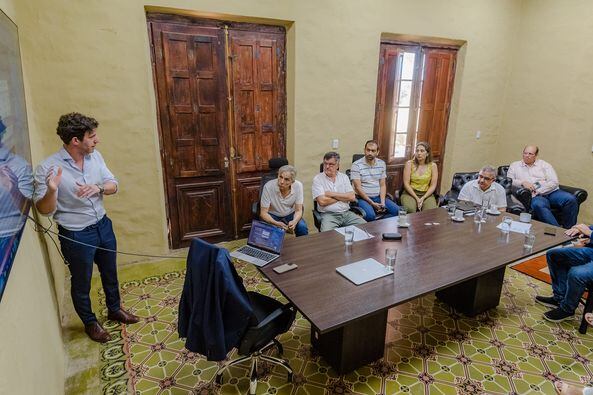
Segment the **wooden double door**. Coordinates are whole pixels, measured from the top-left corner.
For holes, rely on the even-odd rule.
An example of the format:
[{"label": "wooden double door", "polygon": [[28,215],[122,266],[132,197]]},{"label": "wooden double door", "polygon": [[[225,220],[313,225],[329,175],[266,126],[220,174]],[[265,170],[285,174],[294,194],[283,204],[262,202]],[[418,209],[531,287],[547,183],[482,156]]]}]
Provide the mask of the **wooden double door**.
[{"label": "wooden double door", "polygon": [[201,20],[158,14],[148,14],[148,21],[158,108],[161,158],[166,191],[170,246],[176,248],[187,246],[194,236],[215,242],[244,236],[251,226],[251,204],[258,199],[261,175],[268,169],[268,160],[273,157],[285,157],[286,102],[285,85],[285,32],[283,27],[226,23],[221,21]]}]

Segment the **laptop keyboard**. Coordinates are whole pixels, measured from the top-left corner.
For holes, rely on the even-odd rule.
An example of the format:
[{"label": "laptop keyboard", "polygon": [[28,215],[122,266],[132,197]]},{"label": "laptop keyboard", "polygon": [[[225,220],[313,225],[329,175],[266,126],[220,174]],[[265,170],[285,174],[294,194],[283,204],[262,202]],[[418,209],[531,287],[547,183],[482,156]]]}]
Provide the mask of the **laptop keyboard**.
[{"label": "laptop keyboard", "polygon": [[240,248],[239,247],[238,251],[246,255],[266,261],[273,259],[278,256],[275,254],[270,253],[257,249],[256,249],[250,246],[244,246]]}]

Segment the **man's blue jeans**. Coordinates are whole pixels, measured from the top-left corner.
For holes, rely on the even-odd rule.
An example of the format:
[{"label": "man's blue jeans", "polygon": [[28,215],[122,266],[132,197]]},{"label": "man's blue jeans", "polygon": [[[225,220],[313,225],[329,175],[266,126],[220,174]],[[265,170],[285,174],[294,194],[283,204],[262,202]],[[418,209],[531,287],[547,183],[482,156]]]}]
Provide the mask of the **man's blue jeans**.
[{"label": "man's blue jeans", "polygon": [[578,306],[579,301],[586,287],[593,284],[593,248],[585,247],[578,248],[570,247],[565,248],[558,248],[550,250],[546,254],[548,266],[552,280],[553,298],[560,302],[560,308],[566,312],[572,314]]},{"label": "man's blue jeans", "polygon": [[[362,208],[365,213],[365,218],[364,218],[367,222],[376,220],[376,214],[374,209],[368,202],[361,198],[357,198],[357,203],[360,208]],[[387,198],[386,197],[385,202],[386,214],[381,218],[387,218],[397,216],[399,211],[399,207],[394,202]],[[376,203],[380,203],[380,196],[377,196],[369,198]]]},{"label": "man's blue jeans", "polygon": [[[120,310],[120,298],[116,264],[116,253],[97,249],[99,247],[111,250],[116,250],[117,246],[111,220],[105,215],[99,222],[80,231],[71,231],[59,226],[59,234],[74,240],[72,241],[60,236],[61,251],[69,265],[71,276],[71,295],[75,310],[85,325],[90,324],[98,320],[92,310],[90,298],[91,281],[94,262],[98,265],[106,300],[106,304],[109,312],[116,312]],[[80,245],[76,242],[84,243],[91,246]]]},{"label": "man's blue jeans", "polygon": [[[295,227],[295,234],[297,237],[302,236],[308,235],[308,228],[306,222],[301,218]],[[269,213],[271,217],[275,219],[277,221],[283,222],[287,224],[294,219],[294,212],[284,217],[282,217]]]},{"label": "man's blue jeans", "polygon": [[[561,226],[567,229],[570,228],[576,224],[578,215],[579,207],[576,197],[570,193],[559,189],[547,195],[539,196],[541,195],[535,196],[532,200],[531,205],[535,219],[556,226]],[[551,207],[555,207],[560,208],[561,214],[562,224],[559,224],[557,220],[551,212]]]}]

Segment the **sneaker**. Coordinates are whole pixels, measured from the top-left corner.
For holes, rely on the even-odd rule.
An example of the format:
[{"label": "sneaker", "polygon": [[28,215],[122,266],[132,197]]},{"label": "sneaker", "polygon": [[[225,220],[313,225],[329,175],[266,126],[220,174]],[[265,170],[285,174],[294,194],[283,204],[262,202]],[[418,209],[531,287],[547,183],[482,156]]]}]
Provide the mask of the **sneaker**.
[{"label": "sneaker", "polygon": [[549,311],[543,314],[544,318],[549,321],[554,322],[560,322],[571,318],[574,316],[574,312],[572,313],[568,313],[563,310],[560,308],[556,308],[554,309]]},{"label": "sneaker", "polygon": [[552,296],[553,297],[539,296],[539,295],[535,297],[535,301],[540,304],[550,308],[555,308],[559,307],[559,302]]}]

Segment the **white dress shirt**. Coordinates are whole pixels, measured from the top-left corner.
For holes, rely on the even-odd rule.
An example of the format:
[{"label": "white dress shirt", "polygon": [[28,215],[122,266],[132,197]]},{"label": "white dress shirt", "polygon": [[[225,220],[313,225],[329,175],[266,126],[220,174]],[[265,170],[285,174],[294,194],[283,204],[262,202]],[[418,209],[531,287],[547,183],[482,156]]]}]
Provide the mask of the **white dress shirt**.
[{"label": "white dress shirt", "polygon": [[535,192],[540,195],[546,195],[558,189],[559,187],[559,181],[556,173],[550,164],[537,158],[531,166],[525,164],[522,160],[514,162],[510,165],[507,176],[512,179],[513,186],[519,187],[525,181],[534,184],[539,181],[540,186]]},{"label": "white dress shirt", "polygon": [[484,192],[478,184],[478,180],[473,180],[466,183],[461,190],[458,196],[459,201],[460,200],[470,201],[477,204],[492,204],[496,205],[497,209],[504,209],[507,205],[505,188],[494,181],[489,188]]}]

